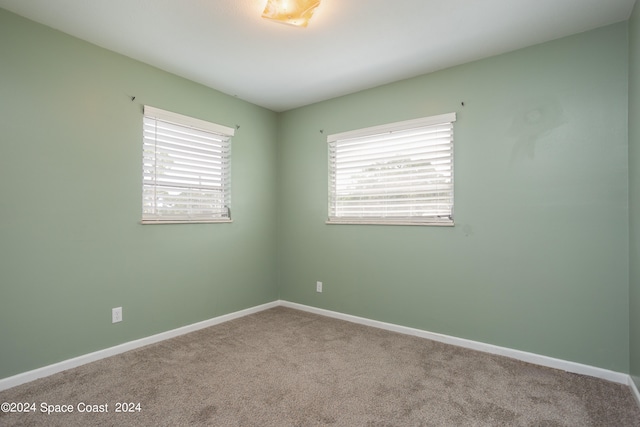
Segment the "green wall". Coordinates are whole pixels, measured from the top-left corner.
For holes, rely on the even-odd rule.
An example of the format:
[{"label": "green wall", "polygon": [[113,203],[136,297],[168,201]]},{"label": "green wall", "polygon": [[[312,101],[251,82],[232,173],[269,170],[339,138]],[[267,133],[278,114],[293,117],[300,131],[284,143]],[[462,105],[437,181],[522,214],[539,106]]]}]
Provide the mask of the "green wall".
[{"label": "green wall", "polygon": [[[626,22],[480,61],[277,114],[89,44],[0,9],[0,344],[0,378],[234,311],[281,299],[621,371],[640,375],[640,268],[637,261],[640,234],[631,214],[640,208],[640,199],[628,190],[640,187],[640,128],[631,118],[638,115],[638,9],[636,5],[629,42]],[[423,227],[326,225],[327,173],[326,134],[453,111],[459,113],[455,131],[455,227]],[[141,226],[141,137],[142,103],[231,126],[241,125],[233,142],[233,224]],[[118,305],[124,308],[124,322],[112,326],[109,311]],[[315,281],[324,281],[324,293],[315,293]]]},{"label": "green wall", "polygon": [[637,218],[640,214],[640,3],[636,2],[629,26],[630,65],[629,70],[629,145],[630,195],[629,205],[630,209],[630,341],[630,371],[636,385],[640,390],[640,222]]},{"label": "green wall", "polygon": [[[279,176],[280,298],[332,310],[578,362],[622,372],[629,370],[628,155],[628,60],[627,23],[619,24],[287,112],[280,116]],[[327,225],[327,134],[380,124],[449,112],[459,113],[455,129],[455,227]],[[324,293],[315,293],[315,281],[324,282]]]},{"label": "green wall", "polygon": [[[275,217],[277,116],[272,112],[97,47],[32,22],[0,9],[0,356],[0,379],[86,353],[278,299]],[[142,103],[230,126],[241,125],[233,141],[232,199],[233,224],[168,225],[140,225],[141,206]],[[111,307],[123,306],[123,323],[111,324]]]}]

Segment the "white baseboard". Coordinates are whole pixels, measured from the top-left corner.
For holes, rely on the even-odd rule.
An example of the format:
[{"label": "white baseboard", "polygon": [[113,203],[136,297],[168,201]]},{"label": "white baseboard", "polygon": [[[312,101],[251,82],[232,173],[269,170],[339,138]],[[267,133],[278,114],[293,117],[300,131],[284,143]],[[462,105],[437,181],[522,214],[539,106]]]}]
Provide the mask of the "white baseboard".
[{"label": "white baseboard", "polygon": [[279,301],[272,302],[231,313],[161,333],[140,339],[128,342],[112,347],[76,357],[50,365],[2,379],[0,379],[0,391],[4,390],[44,377],[108,357],[185,334],[222,323],[245,316],[279,306]]},{"label": "white baseboard", "polygon": [[0,380],[0,391],[4,390],[44,377],[95,361],[141,347],[222,323],[265,310],[279,306],[286,307],[373,327],[432,340],[488,353],[500,355],[538,365],[603,379],[614,382],[629,385],[640,406],[640,393],[629,375],[596,367],[498,346],[426,331],[337,312],[282,300],[272,302],[231,313],[126,343],[80,356]]},{"label": "white baseboard", "polygon": [[493,345],[417,329],[355,316],[286,301],[280,301],[281,306],[287,307],[322,315],[364,325],[428,339],[488,353],[500,355],[538,365],[557,369],[573,373],[595,377],[622,384],[629,384],[630,376],[626,374],[591,366],[536,354]]}]

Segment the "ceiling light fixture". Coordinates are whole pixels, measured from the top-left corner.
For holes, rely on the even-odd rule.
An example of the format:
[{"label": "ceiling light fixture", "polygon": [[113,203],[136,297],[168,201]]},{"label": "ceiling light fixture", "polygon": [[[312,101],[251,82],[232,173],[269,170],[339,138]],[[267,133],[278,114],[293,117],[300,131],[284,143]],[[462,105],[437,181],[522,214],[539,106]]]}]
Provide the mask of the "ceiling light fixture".
[{"label": "ceiling light fixture", "polygon": [[313,14],[315,9],[319,6],[321,0],[268,0],[263,13],[262,17],[295,26],[306,27]]}]

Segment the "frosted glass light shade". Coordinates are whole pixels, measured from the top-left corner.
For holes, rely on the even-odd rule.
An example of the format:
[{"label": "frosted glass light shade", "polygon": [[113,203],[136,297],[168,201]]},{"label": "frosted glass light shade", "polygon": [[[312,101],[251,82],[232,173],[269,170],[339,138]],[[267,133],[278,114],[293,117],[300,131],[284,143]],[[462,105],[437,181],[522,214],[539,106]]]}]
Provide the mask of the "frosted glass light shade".
[{"label": "frosted glass light shade", "polygon": [[320,0],[268,0],[265,8],[262,17],[295,26],[306,27],[315,10],[320,5]]}]

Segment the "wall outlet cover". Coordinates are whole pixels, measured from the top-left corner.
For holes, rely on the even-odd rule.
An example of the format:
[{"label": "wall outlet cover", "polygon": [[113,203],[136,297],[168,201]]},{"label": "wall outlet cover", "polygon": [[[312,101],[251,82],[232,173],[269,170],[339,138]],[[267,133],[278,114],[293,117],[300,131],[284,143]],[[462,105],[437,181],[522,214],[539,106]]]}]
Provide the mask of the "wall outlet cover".
[{"label": "wall outlet cover", "polygon": [[112,308],[112,323],[122,322],[122,307]]}]

